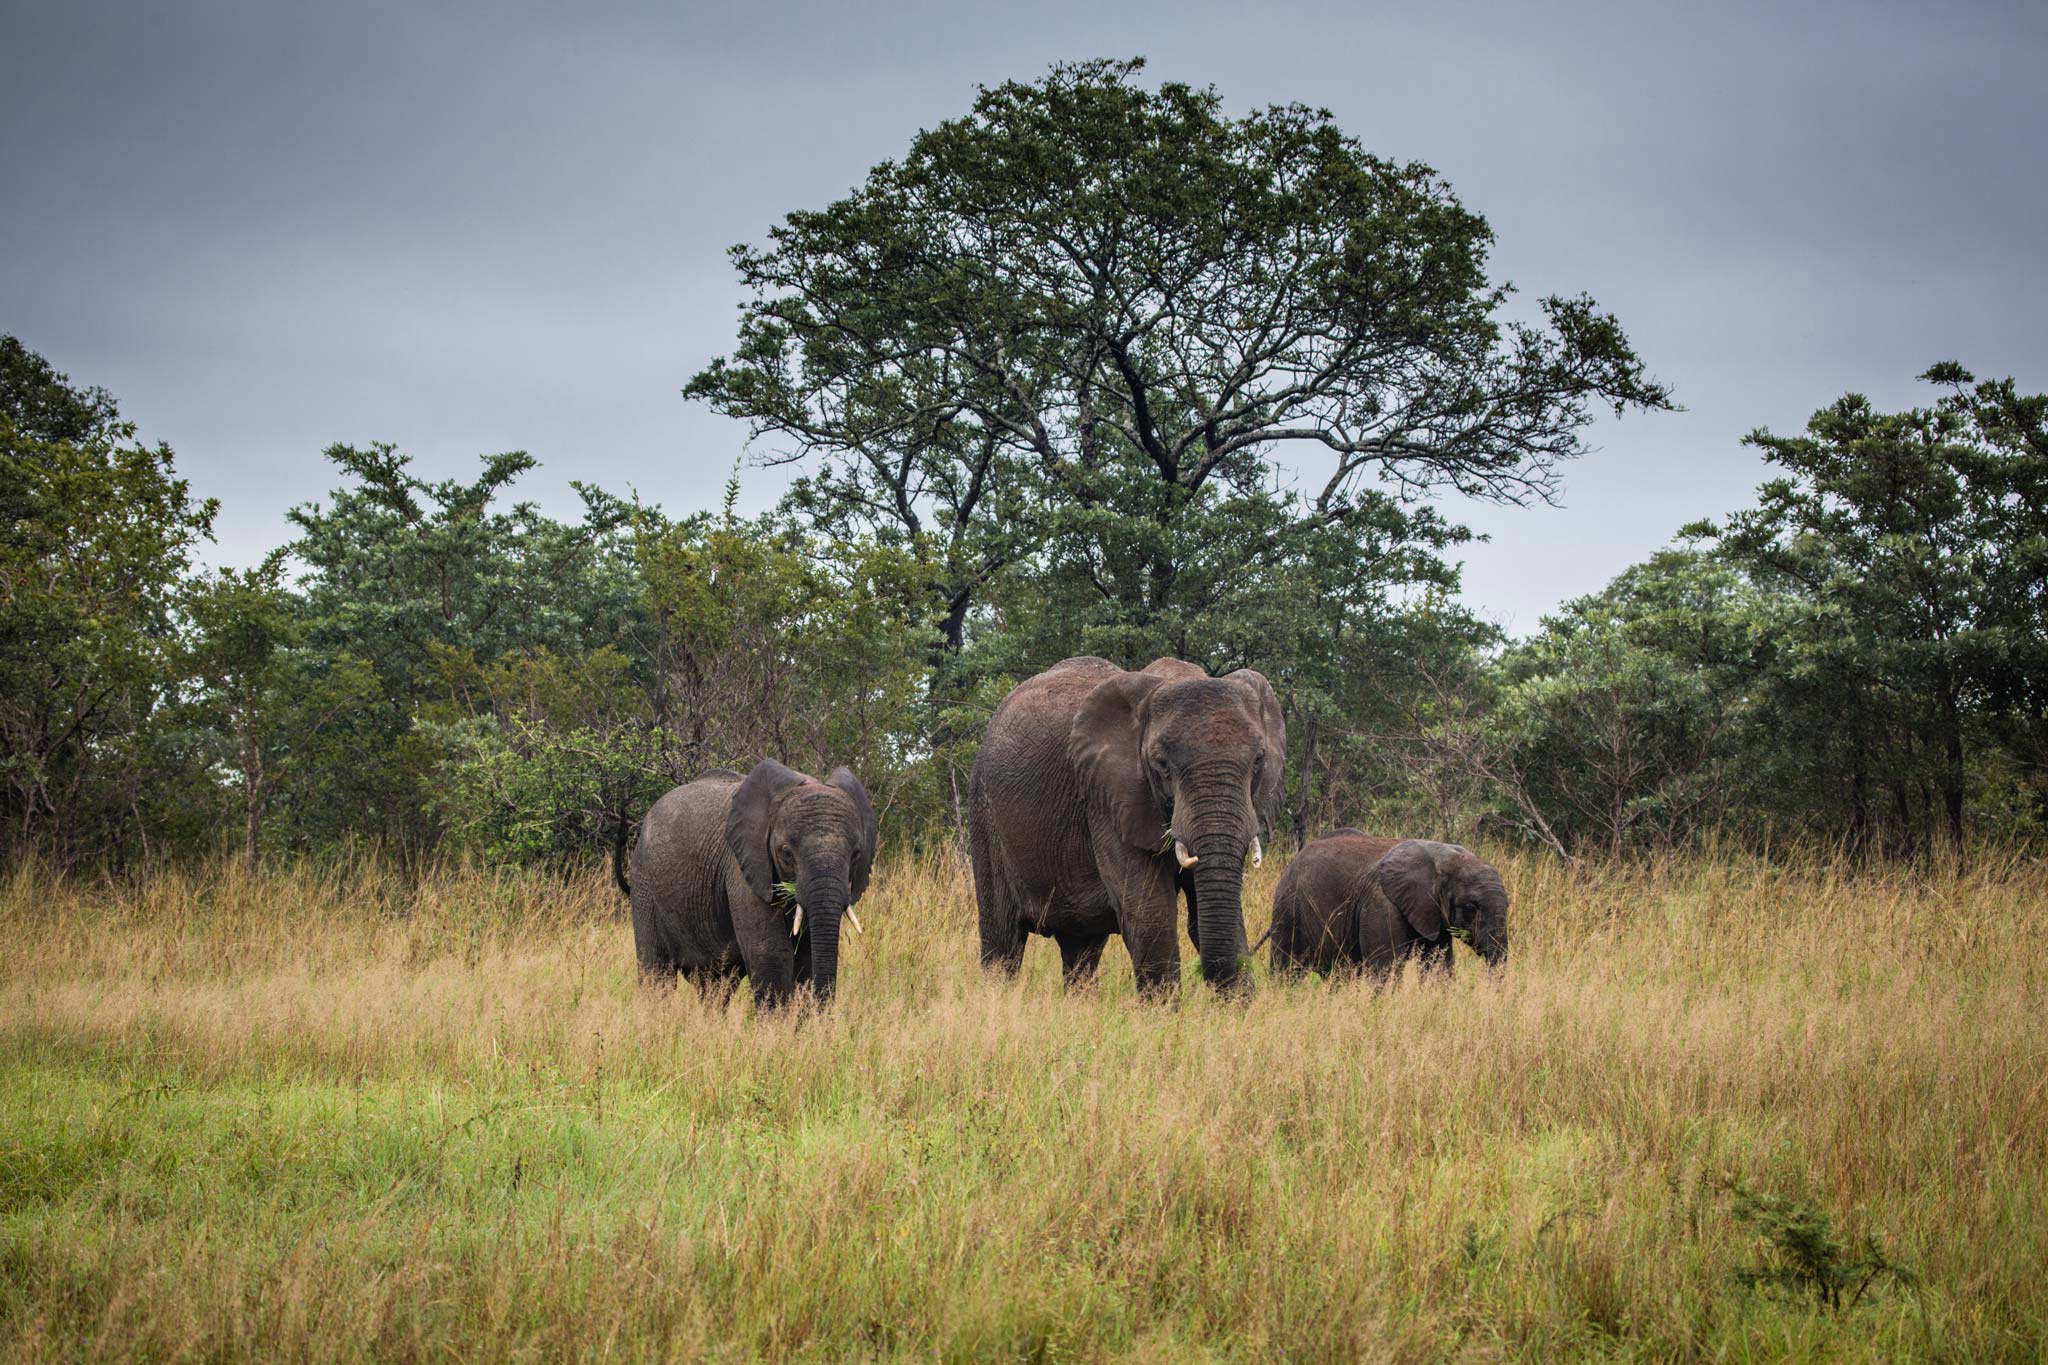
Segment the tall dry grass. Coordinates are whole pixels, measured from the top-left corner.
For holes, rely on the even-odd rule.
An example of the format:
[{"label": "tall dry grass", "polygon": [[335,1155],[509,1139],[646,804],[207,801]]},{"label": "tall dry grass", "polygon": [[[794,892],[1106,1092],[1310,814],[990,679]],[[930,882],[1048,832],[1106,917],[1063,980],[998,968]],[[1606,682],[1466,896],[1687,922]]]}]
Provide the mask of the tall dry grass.
[{"label": "tall dry grass", "polygon": [[[1502,858],[1515,899],[1513,964],[1498,978],[1465,967],[1453,980],[1270,986],[1236,1004],[1190,984],[1175,1008],[1140,1004],[1115,945],[1092,992],[1063,994],[1052,945],[1036,941],[1015,985],[979,974],[966,870],[947,861],[893,866],[876,877],[830,1013],[760,1018],[746,1002],[640,990],[617,895],[598,871],[576,881],[448,868],[409,884],[381,869],[174,872],[131,886],[14,875],[0,891],[0,1342],[12,1357],[1038,1357],[2035,1357],[2048,1350],[2048,956],[2041,868],[2014,857],[1947,880],[1729,855],[1574,871],[1537,858]],[[1844,1311],[1739,1288],[1731,1274],[1768,1256],[1729,1208],[1729,1177],[1813,1206],[1917,1272]],[[1253,875],[1254,937],[1280,867]]]}]

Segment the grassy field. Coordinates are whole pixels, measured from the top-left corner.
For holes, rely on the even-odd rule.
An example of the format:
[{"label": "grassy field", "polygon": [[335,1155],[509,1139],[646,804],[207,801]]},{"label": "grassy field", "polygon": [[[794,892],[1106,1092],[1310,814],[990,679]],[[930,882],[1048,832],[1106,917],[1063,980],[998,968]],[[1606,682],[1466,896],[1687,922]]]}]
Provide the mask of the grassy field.
[{"label": "grassy field", "polygon": [[[992,984],[974,966],[971,889],[963,867],[897,864],[877,875],[828,1016],[755,1018],[749,1004],[639,991],[618,896],[598,872],[574,882],[450,869],[410,887],[379,871],[170,874],[133,887],[17,876],[0,888],[0,1348],[17,1358],[681,1357],[1256,1358],[2035,1358],[2048,1351],[2048,903],[2036,863],[1989,864],[1959,881],[1719,858],[1616,871],[1507,858],[1516,956],[1498,980],[1462,964],[1456,980],[1262,986],[1248,1005],[1216,1000],[1192,981],[1177,1008],[1140,1005],[1115,945],[1093,992],[1063,995],[1052,945],[1035,941],[1020,983]],[[1801,1289],[1744,1288],[1739,1272],[1784,1266],[1736,1188],[1825,1214],[1852,1261],[1866,1236],[1909,1271],[1832,1310]],[[1277,858],[1253,878],[1251,931],[1262,931]]]}]

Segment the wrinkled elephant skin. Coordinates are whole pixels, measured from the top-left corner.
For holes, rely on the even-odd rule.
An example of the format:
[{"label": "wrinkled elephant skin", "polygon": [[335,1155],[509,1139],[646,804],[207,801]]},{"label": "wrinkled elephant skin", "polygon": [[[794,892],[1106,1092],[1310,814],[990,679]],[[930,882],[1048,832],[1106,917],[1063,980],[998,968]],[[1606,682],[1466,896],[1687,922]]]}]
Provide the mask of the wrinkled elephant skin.
[{"label": "wrinkled elephant skin", "polygon": [[1275,891],[1272,925],[1272,965],[1276,976],[1359,967],[1384,978],[1412,957],[1431,969],[1450,970],[1453,937],[1464,935],[1488,965],[1503,965],[1508,952],[1508,894],[1497,868],[1458,845],[1424,840],[1375,837],[1346,828],[1312,842],[1289,864]]},{"label": "wrinkled elephant skin", "polygon": [[1278,701],[1265,677],[1248,668],[1214,679],[1194,664],[1164,658],[1135,673],[1101,658],[1071,658],[1018,685],[995,711],[977,758],[970,789],[969,823],[983,964],[996,972],[1016,972],[1029,934],[1057,940],[1070,985],[1091,979],[1109,934],[1123,935],[1141,991],[1155,996],[1176,990],[1179,977],[1178,900],[1187,896],[1189,930],[1207,980],[1222,989],[1248,989],[1241,896],[1245,861],[1270,833],[1281,795],[1287,736]]},{"label": "wrinkled elephant skin", "polygon": [[669,982],[679,973],[707,989],[745,976],[761,1006],[781,1005],[803,986],[824,1002],[837,988],[839,927],[867,886],[876,851],[876,819],[865,789],[852,772],[840,767],[823,782],[766,759],[745,775],[717,769],[666,793],[645,815],[632,854],[629,886],[636,951],[644,981]]}]

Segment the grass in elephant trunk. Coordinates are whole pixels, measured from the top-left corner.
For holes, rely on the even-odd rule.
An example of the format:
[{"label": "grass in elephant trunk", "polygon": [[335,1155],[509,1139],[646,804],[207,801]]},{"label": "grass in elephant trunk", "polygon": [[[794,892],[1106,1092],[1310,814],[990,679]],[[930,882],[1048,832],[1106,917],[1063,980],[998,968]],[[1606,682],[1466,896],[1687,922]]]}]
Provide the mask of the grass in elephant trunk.
[{"label": "grass in elephant trunk", "polygon": [[[1038,944],[1014,987],[980,975],[966,869],[949,861],[884,867],[860,906],[868,934],[844,941],[839,1000],[828,1014],[756,1018],[748,1002],[639,990],[621,906],[599,871],[575,881],[448,868],[409,884],[375,867],[169,873],[140,883],[58,882],[18,870],[0,899],[0,1353],[11,1357],[564,1355],[1341,1356],[2026,1356],[2048,1348],[2048,1094],[2043,1082],[2048,960],[2036,863],[1983,857],[1961,881],[1716,857],[1580,870],[1498,854],[1515,897],[1511,966],[1392,986],[1265,983],[1249,1002],[1190,987],[1172,1009],[1140,1005],[1117,946],[1092,992],[1061,993],[1057,955]],[[1746,1290],[1735,1277],[1774,1255],[1730,1204],[1730,1181],[1822,1211],[1849,1242],[1869,1233],[1916,1277],[1833,1312],[1814,1297]],[[1279,858],[1247,877],[1247,929],[1262,933]]]}]

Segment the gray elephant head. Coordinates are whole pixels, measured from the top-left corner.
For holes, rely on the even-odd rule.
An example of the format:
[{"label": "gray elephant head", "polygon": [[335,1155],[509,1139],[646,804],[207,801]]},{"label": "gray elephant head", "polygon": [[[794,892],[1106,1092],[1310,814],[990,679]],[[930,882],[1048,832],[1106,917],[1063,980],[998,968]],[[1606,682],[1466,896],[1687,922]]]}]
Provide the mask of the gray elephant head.
[{"label": "gray elephant head", "polygon": [[1285,724],[1273,689],[1260,673],[1246,668],[1216,679],[1179,660],[1159,660],[1142,672],[1119,674],[1095,686],[1071,725],[1068,746],[1093,821],[1112,830],[1133,859],[1175,859],[1193,880],[1202,972],[1213,985],[1238,984],[1245,941],[1241,901],[1245,859],[1271,830],[1281,797],[1286,744]]},{"label": "gray elephant head", "polygon": [[877,821],[862,783],[845,767],[838,768],[822,783],[771,759],[758,763],[733,792],[727,812],[724,842],[754,894],[768,904],[788,904],[778,886],[791,883],[809,929],[811,983],[820,1000],[829,999],[835,990],[841,917],[866,890],[877,847]]},{"label": "gray elephant head", "polygon": [[1462,846],[1425,840],[1405,840],[1388,851],[1372,869],[1381,891],[1420,937],[1438,940],[1448,931],[1462,931],[1483,960],[1494,967],[1505,963],[1508,951],[1508,893],[1497,869]]}]

